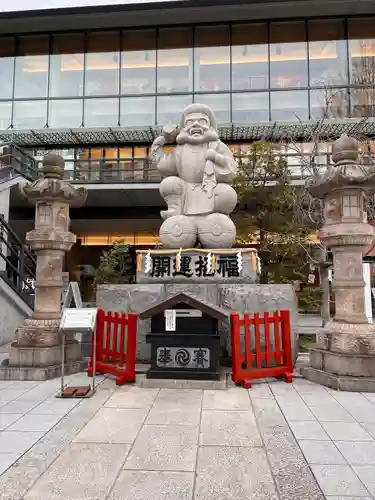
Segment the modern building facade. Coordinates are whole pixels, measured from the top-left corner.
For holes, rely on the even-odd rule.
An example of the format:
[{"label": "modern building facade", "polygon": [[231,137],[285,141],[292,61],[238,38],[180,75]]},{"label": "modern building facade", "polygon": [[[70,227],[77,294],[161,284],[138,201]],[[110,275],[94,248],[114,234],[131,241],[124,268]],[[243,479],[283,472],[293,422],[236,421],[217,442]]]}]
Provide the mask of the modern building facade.
[{"label": "modern building facade", "polygon": [[[306,173],[300,151],[308,157],[313,147],[310,139],[318,128],[323,138],[317,161],[326,166],[330,160],[329,146],[323,141],[344,132],[359,132],[366,138],[365,153],[371,158],[374,149],[375,123],[372,117],[375,95],[375,3],[368,1],[304,1],[191,0],[148,2],[76,0],[77,7],[65,8],[69,2],[56,0],[53,9],[47,10],[52,2],[39,0],[40,10],[31,10],[26,0],[13,1],[16,7],[8,6],[0,15],[0,141],[14,143],[37,161],[48,151],[57,151],[66,158],[66,177],[77,184],[85,184],[89,190],[88,205],[72,212],[72,228],[80,237],[80,245],[73,253],[76,264],[96,264],[102,247],[119,237],[136,246],[156,245],[163,202],[156,187],[160,177],[148,160],[150,145],[166,122],[175,122],[185,106],[192,102],[207,103],[216,113],[222,138],[236,154],[245,152],[253,140],[263,138],[276,140],[283,136],[293,137],[294,147],[282,146],[280,153],[287,155],[293,176],[300,180]],[[30,227],[33,212],[11,187],[9,220],[21,238]]]}]

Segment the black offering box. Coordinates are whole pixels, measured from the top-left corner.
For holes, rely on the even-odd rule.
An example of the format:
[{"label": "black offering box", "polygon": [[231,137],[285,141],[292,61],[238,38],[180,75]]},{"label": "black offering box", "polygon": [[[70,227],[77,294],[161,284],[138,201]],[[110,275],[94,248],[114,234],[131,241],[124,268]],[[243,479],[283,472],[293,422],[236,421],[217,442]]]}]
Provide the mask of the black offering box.
[{"label": "black offering box", "polygon": [[220,338],[218,332],[218,322],[228,320],[227,313],[220,308],[204,302],[197,298],[186,293],[179,293],[140,313],[140,319],[151,318],[151,333],[146,336],[146,342],[151,344],[151,367],[146,374],[147,378],[219,380],[220,376],[219,364],[220,346]]}]

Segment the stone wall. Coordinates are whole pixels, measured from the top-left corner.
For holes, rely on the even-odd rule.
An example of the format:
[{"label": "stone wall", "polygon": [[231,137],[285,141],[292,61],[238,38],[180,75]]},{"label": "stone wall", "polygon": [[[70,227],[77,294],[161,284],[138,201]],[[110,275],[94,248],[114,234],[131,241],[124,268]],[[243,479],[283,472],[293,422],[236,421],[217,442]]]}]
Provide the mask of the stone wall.
[{"label": "stone wall", "polygon": [[[292,285],[256,285],[242,284],[238,285],[230,284],[223,285],[209,284],[200,285],[196,284],[136,284],[132,285],[98,285],[96,303],[102,310],[123,313],[131,312],[139,313],[149,308],[163,300],[180,292],[186,292],[212,304],[222,307],[229,312],[234,311],[241,313],[246,312],[253,313],[258,312],[262,314],[266,312],[272,313],[277,310],[286,309],[291,312],[292,344],[295,359],[297,355],[298,336],[297,331],[298,313],[296,296]],[[145,361],[150,360],[150,347],[146,344],[145,337],[150,331],[150,320],[146,320],[139,323],[137,338],[137,359]],[[223,323],[219,326],[222,345],[230,352],[229,325]]]}]

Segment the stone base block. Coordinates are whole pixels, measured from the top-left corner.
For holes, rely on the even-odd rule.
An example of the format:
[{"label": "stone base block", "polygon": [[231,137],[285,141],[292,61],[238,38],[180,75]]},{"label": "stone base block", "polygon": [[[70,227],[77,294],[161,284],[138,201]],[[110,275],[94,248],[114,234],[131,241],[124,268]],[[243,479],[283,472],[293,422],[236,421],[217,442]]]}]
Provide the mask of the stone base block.
[{"label": "stone base block", "polygon": [[310,352],[310,367],[319,370],[339,376],[360,377],[366,377],[375,378],[375,355],[343,353],[334,352],[317,348],[313,348]]},{"label": "stone base block", "polygon": [[137,385],[142,388],[149,388],[172,389],[188,389],[219,390],[223,390],[227,389],[227,384],[226,375],[224,372],[220,380],[201,380],[167,379],[151,379],[147,378],[144,374],[137,375],[136,380]]},{"label": "stone base block", "polygon": [[341,376],[324,371],[315,369],[311,367],[301,368],[301,373],[304,378],[308,380],[339,391],[364,392],[375,392],[375,378],[369,377],[363,377]]},{"label": "stone base block", "polygon": [[313,348],[310,352],[309,367],[302,367],[300,371],[303,377],[309,380],[337,390],[346,391],[375,392],[375,355],[355,354],[350,353],[334,352],[318,348]]},{"label": "stone base block", "polygon": [[[44,367],[27,367],[5,366],[0,366],[0,380],[11,380],[34,381],[43,381],[59,377],[61,376],[61,364],[57,365]],[[76,361],[74,362],[69,362],[65,364],[65,375],[80,373],[83,369],[81,361]]]},{"label": "stone base block", "polygon": [[[0,380],[24,380],[41,381],[61,376],[61,346],[55,346],[48,347],[42,346],[35,346],[33,347],[19,346],[16,342],[11,345],[8,361],[0,367]],[[82,351],[80,344],[76,342],[65,345],[65,374],[69,374],[78,373],[83,370]]]},{"label": "stone base block", "polygon": [[[96,296],[96,305],[105,311],[118,312],[128,312],[139,313],[180,292],[185,292],[213,305],[220,307],[228,312],[235,311],[241,314],[245,312],[252,314],[256,312],[263,315],[266,311],[271,315],[276,311],[284,309],[289,310],[291,314],[292,341],[293,359],[297,359],[298,351],[298,337],[297,328],[298,318],[297,299],[293,286],[289,284],[282,285],[276,284],[267,285],[247,284],[221,284],[173,283],[158,284],[149,284],[99,285]],[[146,336],[151,330],[151,323],[149,319],[139,321],[137,335],[137,361],[149,361],[151,357],[150,347],[146,342]],[[223,349],[231,356],[231,342],[228,322],[219,324],[219,332]]]},{"label": "stone base block", "polygon": [[60,342],[59,324],[60,320],[55,319],[55,320],[28,318],[23,325],[17,328],[15,335],[16,337],[16,342],[20,345],[28,346],[39,345],[58,346]]},{"label": "stone base block", "polygon": [[[19,346],[16,342],[11,345],[9,359],[9,367],[35,367],[48,367],[57,365],[61,365],[61,346],[35,346],[31,347],[27,346]],[[74,342],[65,345],[65,363],[71,363],[82,360],[82,349],[81,344]]]}]

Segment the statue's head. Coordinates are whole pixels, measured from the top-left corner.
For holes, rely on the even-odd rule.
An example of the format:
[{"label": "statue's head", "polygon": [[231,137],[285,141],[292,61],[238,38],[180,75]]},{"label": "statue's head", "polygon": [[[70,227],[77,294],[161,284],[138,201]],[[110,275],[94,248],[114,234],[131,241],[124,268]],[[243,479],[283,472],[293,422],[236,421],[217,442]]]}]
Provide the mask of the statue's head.
[{"label": "statue's head", "polygon": [[177,137],[177,143],[181,145],[186,144],[202,144],[218,140],[217,126],[215,117],[211,109],[205,105],[197,103],[190,105],[183,111],[180,126],[180,132]]}]

